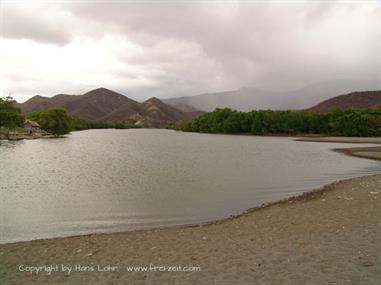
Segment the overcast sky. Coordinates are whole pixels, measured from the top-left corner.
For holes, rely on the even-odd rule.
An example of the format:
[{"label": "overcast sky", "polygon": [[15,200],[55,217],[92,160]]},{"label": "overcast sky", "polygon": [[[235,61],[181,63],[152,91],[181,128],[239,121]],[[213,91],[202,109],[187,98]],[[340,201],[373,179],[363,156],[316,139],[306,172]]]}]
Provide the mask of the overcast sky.
[{"label": "overcast sky", "polygon": [[17,101],[23,101],[37,94],[50,97],[58,93],[79,94],[101,86],[112,89],[138,100],[142,100],[152,96],[164,98],[235,89],[242,87],[261,87],[274,90],[298,88],[310,83],[338,79],[364,79],[381,80],[381,0],[335,1],[195,1],[191,3],[183,1],[7,1],[0,0],[0,96],[11,94]]}]

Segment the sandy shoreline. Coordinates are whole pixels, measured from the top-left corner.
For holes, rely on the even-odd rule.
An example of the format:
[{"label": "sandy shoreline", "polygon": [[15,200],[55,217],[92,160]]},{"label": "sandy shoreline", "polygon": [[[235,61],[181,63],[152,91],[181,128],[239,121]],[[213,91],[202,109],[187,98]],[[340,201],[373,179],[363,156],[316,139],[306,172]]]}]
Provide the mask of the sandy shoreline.
[{"label": "sandy shoreline", "polygon": [[[368,144],[381,144],[381,138],[377,137],[300,137],[302,138],[295,139],[295,141],[312,142],[342,143],[361,144],[367,143]],[[357,157],[377,160],[381,160],[381,147],[354,147],[350,148],[344,148],[332,149],[335,151],[343,153],[348,155]]]},{"label": "sandy shoreline", "polygon": [[[215,222],[201,226],[187,226],[171,228],[111,234],[100,234],[14,243],[0,245],[0,284],[213,284],[381,284],[381,174],[338,182],[300,196],[273,203],[270,205],[249,210],[240,216]],[[189,265],[199,267],[200,271],[159,272],[159,268],[146,272],[129,272],[125,267],[132,266],[150,266],[184,266],[190,271]],[[60,267],[58,272],[33,274],[23,270],[28,266],[56,265]],[[378,150],[373,149],[353,148],[345,152],[349,154],[378,159]],[[74,267],[70,274],[61,270],[61,264]],[[78,265],[95,269],[91,272],[81,271]],[[108,265],[109,271],[98,271]]]},{"label": "sandy shoreline", "polygon": [[356,143],[363,144],[361,143],[377,144],[381,144],[381,138],[379,137],[338,137],[318,136],[304,136],[306,137],[301,137],[294,140],[298,141],[311,142],[315,142],[344,143]]}]

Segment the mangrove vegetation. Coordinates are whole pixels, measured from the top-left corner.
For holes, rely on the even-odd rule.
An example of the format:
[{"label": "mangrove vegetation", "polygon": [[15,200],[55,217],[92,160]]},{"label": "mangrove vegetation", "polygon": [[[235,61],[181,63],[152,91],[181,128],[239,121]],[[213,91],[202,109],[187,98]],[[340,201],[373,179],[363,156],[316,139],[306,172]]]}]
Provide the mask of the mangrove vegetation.
[{"label": "mangrove vegetation", "polygon": [[195,119],[189,120],[185,120],[169,125],[168,128],[189,132],[218,133],[234,134],[245,133],[249,133],[255,135],[299,135],[314,134],[338,136],[354,136],[358,137],[373,136],[381,136],[381,109],[361,109],[335,110],[325,113],[321,113],[302,111],[285,111],[263,110],[244,112],[224,108],[222,109],[217,109],[212,112],[205,113]]}]

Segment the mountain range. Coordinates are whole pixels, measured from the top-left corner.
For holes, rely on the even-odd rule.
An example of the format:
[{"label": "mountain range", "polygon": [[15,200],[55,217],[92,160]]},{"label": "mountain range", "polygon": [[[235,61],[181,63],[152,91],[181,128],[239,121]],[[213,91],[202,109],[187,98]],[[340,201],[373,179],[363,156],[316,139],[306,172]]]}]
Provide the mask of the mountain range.
[{"label": "mountain range", "polygon": [[268,91],[255,88],[243,88],[236,90],[213,93],[209,93],[193,96],[173,98],[163,100],[164,102],[173,106],[178,106],[182,104],[193,107],[199,110],[207,111],[211,111],[217,108],[227,107],[243,111],[250,111],[256,109],[306,109],[323,101],[338,95],[358,91],[368,90],[370,91],[381,90],[381,81],[371,80],[336,80],[334,81],[327,81],[309,85],[293,91]]},{"label": "mountain range", "polygon": [[[238,90],[161,100],[154,97],[140,103],[114,91],[104,88],[94,89],[82,95],[73,95],[59,94],[50,98],[37,95],[23,103],[17,105],[25,113],[56,107],[65,108],[70,114],[85,119],[95,121],[126,122],[135,123],[145,127],[162,127],[171,122],[184,119],[194,118],[206,111],[211,111],[218,107],[222,108],[227,107],[243,111],[250,111],[256,109],[301,109],[318,112],[325,112],[337,108],[341,109],[356,108],[381,108],[381,91],[372,91],[371,90],[381,90],[381,81],[330,81],[308,86],[292,92],[276,93],[253,88],[242,88]],[[356,90],[368,90],[370,91],[351,92]],[[347,95],[336,95],[350,93]]]},{"label": "mountain range", "polygon": [[307,111],[320,112],[327,112],[335,109],[339,109],[344,110],[352,108],[363,109],[374,109],[381,108],[381,91],[364,91],[362,92],[355,92],[345,95],[340,95],[324,101],[318,104],[311,108],[307,109]]},{"label": "mountain range", "polygon": [[73,95],[59,94],[50,98],[37,95],[23,103],[17,104],[23,113],[29,113],[55,107],[65,108],[69,114],[85,119],[95,121],[128,122],[136,123],[145,127],[163,127],[168,123],[183,119],[191,119],[203,113],[191,107],[187,107],[183,104],[183,110],[178,109],[169,105],[154,97],[140,103],[114,91],[104,88],[99,88],[90,91],[82,95]]}]

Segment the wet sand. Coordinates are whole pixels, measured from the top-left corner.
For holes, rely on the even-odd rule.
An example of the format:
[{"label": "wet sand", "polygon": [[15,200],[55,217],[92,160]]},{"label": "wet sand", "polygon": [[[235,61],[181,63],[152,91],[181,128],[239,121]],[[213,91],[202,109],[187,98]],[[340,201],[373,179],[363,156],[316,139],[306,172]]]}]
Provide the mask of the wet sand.
[{"label": "wet sand", "polygon": [[[214,284],[369,284],[380,285],[381,278],[381,175],[374,175],[335,183],[307,194],[248,211],[240,216],[204,225],[110,234],[101,234],[51,239],[0,245],[0,284]],[[45,271],[38,274],[23,271],[28,266],[42,266],[44,265],[57,265],[59,271],[53,271],[49,276]],[[161,271],[159,266],[185,267],[194,266],[201,268],[196,271],[175,272]],[[126,267],[131,266],[151,266],[152,270],[145,272],[129,272]],[[73,267],[70,274],[62,271],[62,265]],[[378,152],[372,150],[366,155],[378,157]],[[98,271],[108,265],[113,266],[110,271]],[[95,271],[81,271],[79,265]]]}]

